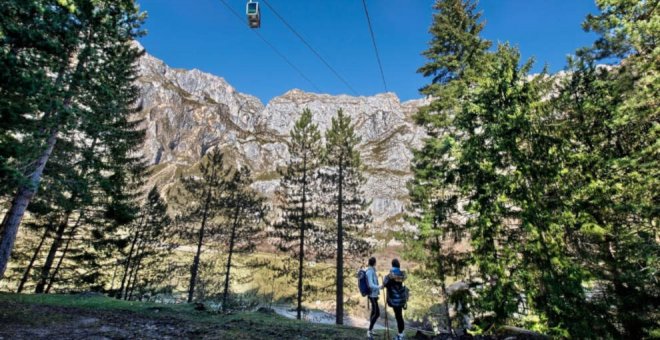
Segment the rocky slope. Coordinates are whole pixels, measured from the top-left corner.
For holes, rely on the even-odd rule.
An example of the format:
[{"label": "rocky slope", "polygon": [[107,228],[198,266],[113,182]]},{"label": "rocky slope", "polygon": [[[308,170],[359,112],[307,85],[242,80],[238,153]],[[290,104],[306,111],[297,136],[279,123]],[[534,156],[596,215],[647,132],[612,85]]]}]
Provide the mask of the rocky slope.
[{"label": "rocky slope", "polygon": [[418,100],[401,103],[395,94],[390,93],[367,97],[338,96],[310,93],[295,89],[273,99],[265,106],[256,97],[238,92],[222,78],[196,70],[183,70],[170,68],[162,61],[147,54],[139,62],[140,76],[138,82],[142,93],[140,118],[144,119],[147,137],[143,152],[155,169],[150,181],[159,184],[165,192],[181,173],[195,164],[212,148],[219,147],[235,165],[249,165],[258,180],[255,186],[269,198],[278,185],[277,168],[284,166],[290,157],[286,143],[289,132],[305,107],[313,112],[315,121],[323,131],[330,126],[331,119],[341,107],[352,118],[363,141],[359,148],[366,167],[368,181],[364,189],[368,199],[372,200],[371,209],[375,224],[391,228],[402,225],[401,215],[407,202],[406,182],[410,177],[409,163],[412,157],[411,148],[420,146],[424,131],[412,123],[411,116],[424,101]]}]

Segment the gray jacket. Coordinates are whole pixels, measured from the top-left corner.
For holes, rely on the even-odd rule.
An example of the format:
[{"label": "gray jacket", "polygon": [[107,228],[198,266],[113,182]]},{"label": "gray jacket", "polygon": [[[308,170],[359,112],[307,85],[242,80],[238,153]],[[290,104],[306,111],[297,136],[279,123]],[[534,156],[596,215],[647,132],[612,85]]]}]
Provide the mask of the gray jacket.
[{"label": "gray jacket", "polygon": [[376,271],[373,267],[370,266],[366,271],[367,280],[371,291],[369,295],[369,297],[376,298],[378,298],[380,293],[380,287],[378,281],[378,277]]}]

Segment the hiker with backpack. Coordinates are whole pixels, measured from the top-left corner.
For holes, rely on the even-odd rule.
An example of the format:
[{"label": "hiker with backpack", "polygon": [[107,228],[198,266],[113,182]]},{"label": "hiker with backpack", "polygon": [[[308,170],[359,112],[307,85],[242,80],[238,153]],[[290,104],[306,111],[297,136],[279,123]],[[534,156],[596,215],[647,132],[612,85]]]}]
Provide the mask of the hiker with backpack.
[{"label": "hiker with backpack", "polygon": [[387,290],[387,304],[393,309],[397,323],[398,333],[396,340],[402,340],[404,337],[404,330],[403,309],[407,309],[407,303],[409,295],[408,288],[404,286],[403,282],[406,280],[406,274],[400,268],[400,263],[398,259],[392,259],[392,267],[389,274],[383,278],[383,285]]},{"label": "hiker with backpack", "polygon": [[[367,336],[369,339],[373,339],[373,329],[375,324],[380,316],[380,309],[378,303],[379,296],[381,287],[378,282],[378,276],[375,267],[377,262],[375,257],[371,257],[368,262],[368,267],[364,274],[366,281],[367,288],[363,294],[366,292],[369,300],[369,304],[371,309],[369,329],[368,328]],[[364,280],[363,278],[361,286],[361,290],[364,290]]]}]

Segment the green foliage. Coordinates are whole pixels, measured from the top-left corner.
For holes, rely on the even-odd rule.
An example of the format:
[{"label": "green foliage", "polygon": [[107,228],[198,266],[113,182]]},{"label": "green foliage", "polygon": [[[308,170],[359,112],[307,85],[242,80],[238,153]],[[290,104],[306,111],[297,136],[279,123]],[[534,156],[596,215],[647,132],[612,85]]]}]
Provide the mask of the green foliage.
[{"label": "green foliage", "polygon": [[[130,223],[137,213],[133,188],[142,176],[144,167],[136,152],[142,141],[143,133],[131,119],[138,94],[135,84],[137,60],[141,54],[132,44],[132,40],[141,34],[139,28],[144,18],[132,1],[7,1],[0,4],[2,40],[0,59],[5,77],[0,85],[3,127],[0,133],[0,186],[4,195],[15,196],[7,215],[15,215],[13,220],[6,219],[3,225],[2,254],[11,251],[12,241],[23,213],[15,208],[32,203],[28,208],[37,218],[56,219],[57,227],[36,289],[47,291],[57,282],[96,289],[104,285],[100,278],[105,265],[104,258],[117,250],[114,237],[119,225]],[[41,184],[41,194],[32,199]]]},{"label": "green foliage", "polygon": [[425,127],[431,136],[436,137],[442,133],[442,129],[448,126],[451,120],[448,115],[452,115],[459,109],[463,102],[463,97],[476,77],[480,75],[480,68],[485,54],[491,43],[478,36],[485,25],[479,21],[481,14],[476,12],[476,3],[471,0],[453,0],[449,1],[439,0],[434,5],[435,12],[433,22],[429,30],[432,36],[428,49],[421,54],[428,60],[426,64],[416,71],[426,77],[432,77],[431,83],[423,87],[420,91],[423,95],[437,97],[429,105],[421,108],[415,116],[415,121],[420,125]]},{"label": "green foliage", "polygon": [[[432,274],[444,292],[448,274],[465,280],[472,292],[460,300],[449,296],[475,317],[478,330],[510,322],[560,337],[617,337],[639,338],[648,336],[657,317],[658,288],[655,284],[660,250],[657,237],[658,211],[658,93],[657,2],[631,1],[598,1],[603,13],[588,17],[585,27],[602,35],[592,48],[580,49],[567,74],[555,79],[544,74],[532,77],[527,74],[532,63],[520,64],[518,51],[504,44],[495,51],[485,52],[489,44],[477,37],[482,27],[470,1],[443,0],[437,2],[430,48],[424,55],[430,60],[419,72],[432,77],[432,83],[421,90],[434,101],[418,113],[415,120],[427,129],[430,138],[414,154],[413,169],[415,177],[408,186],[413,203],[409,218],[419,229],[407,237],[406,250],[409,257],[423,262],[422,273]],[[602,58],[616,59],[616,66],[594,66]]]},{"label": "green foliage", "polygon": [[[289,151],[292,157],[286,168],[281,174],[280,187],[277,193],[277,199],[283,211],[283,220],[274,224],[273,236],[278,239],[278,247],[281,251],[290,252],[297,258],[304,258],[304,254],[300,253],[301,238],[303,245],[311,245],[314,231],[319,229],[312,220],[319,216],[319,207],[316,203],[320,198],[320,192],[318,170],[321,165],[321,155],[322,149],[320,133],[316,124],[312,124],[312,112],[306,108],[290,133]],[[304,232],[307,230],[311,231],[305,240]]]},{"label": "green foliage", "polygon": [[[319,208],[317,204],[321,194],[319,185],[318,170],[321,165],[321,135],[316,124],[312,124],[312,112],[306,108],[290,133],[289,150],[291,157],[286,169],[281,175],[280,185],[278,196],[283,213],[282,221],[274,224],[274,231],[271,235],[278,239],[278,248],[282,251],[289,252],[298,259],[297,281],[297,319],[301,318],[304,283],[304,262],[306,258],[305,246],[314,245],[315,235],[322,231],[313,221],[319,214]],[[290,266],[282,268],[286,270],[291,270]],[[306,253],[310,253],[309,248]],[[314,254],[314,249],[310,252]]]},{"label": "green foliage", "polygon": [[[364,256],[369,250],[370,246],[359,237],[366,229],[367,225],[371,220],[371,213],[365,210],[369,203],[365,200],[362,187],[366,181],[363,175],[363,164],[356,145],[362,140],[355,133],[355,127],[350,118],[340,109],[337,114],[332,120],[331,126],[325,133],[326,144],[323,154],[323,166],[320,171],[321,183],[321,188],[324,194],[323,202],[324,206],[323,216],[335,219],[336,223],[331,233],[324,233],[337,243],[340,233],[345,243],[339,248],[344,248],[349,256]],[[335,252],[331,241],[319,239],[317,243],[317,250],[321,252],[321,242],[330,248],[324,253]]]},{"label": "green foliage", "polygon": [[[415,176],[408,186],[412,202],[408,219],[417,226],[418,232],[406,236],[405,251],[408,257],[422,263],[421,274],[427,273],[440,286],[445,303],[445,316],[449,317],[448,298],[446,287],[448,277],[464,274],[468,265],[465,246],[458,245],[467,237],[468,230],[462,221],[462,209],[458,203],[461,199],[456,160],[462,153],[461,144],[462,132],[455,131],[453,119],[462,109],[470,90],[481,74],[487,58],[486,51],[491,43],[479,37],[484,24],[479,22],[480,14],[476,12],[476,4],[471,1],[456,0],[452,1],[437,1],[434,7],[436,11],[430,31],[432,35],[428,50],[423,53],[428,62],[417,71],[432,79],[431,84],[422,88],[421,92],[435,99],[428,105],[419,109],[414,120],[426,129],[430,137],[425,140],[422,149],[413,151],[412,170]],[[467,312],[467,303],[463,301],[463,312]],[[441,323],[451,327],[451,319]]]},{"label": "green foliage", "polygon": [[[573,249],[579,256],[593,283],[592,313],[598,316],[605,331],[615,337],[640,338],[649,335],[657,321],[658,298],[660,291],[655,283],[659,267],[660,247],[656,236],[658,231],[658,193],[660,182],[658,133],[660,117],[657,109],[658,87],[658,65],[657,29],[660,18],[653,2],[623,1],[599,1],[602,12],[598,15],[588,17],[584,27],[602,35],[591,48],[581,49],[570,65],[571,76],[563,81],[560,94],[554,102],[556,109],[566,113],[558,122],[559,134],[563,141],[562,152],[566,168],[563,175],[565,198],[568,204],[566,224],[571,236]],[[611,66],[595,66],[604,59],[617,63]]]},{"label": "green foliage", "polygon": [[[326,196],[325,205],[326,209],[325,216],[336,218],[335,237],[326,241],[318,240],[316,248],[318,252],[330,253],[336,251],[337,266],[336,271],[336,320],[337,324],[343,324],[344,284],[344,253],[355,256],[365,256],[371,246],[365,241],[358,237],[359,233],[365,231],[367,223],[371,222],[371,213],[365,211],[367,204],[362,189],[365,180],[362,174],[362,165],[359,153],[356,148],[361,139],[355,133],[355,128],[349,116],[344,115],[343,111],[339,109],[336,117],[332,118],[331,126],[325,133],[326,144],[323,156],[325,166],[321,171],[322,187]],[[331,247],[336,241],[336,248]],[[327,250],[322,250],[323,245]]]}]

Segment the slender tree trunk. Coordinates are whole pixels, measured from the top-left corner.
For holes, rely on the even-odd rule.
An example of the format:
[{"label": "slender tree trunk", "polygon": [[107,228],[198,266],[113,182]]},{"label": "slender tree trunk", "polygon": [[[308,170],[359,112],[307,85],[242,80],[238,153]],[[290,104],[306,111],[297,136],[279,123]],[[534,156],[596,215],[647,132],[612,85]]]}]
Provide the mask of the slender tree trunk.
[{"label": "slender tree trunk", "polygon": [[[34,164],[28,177],[27,183],[19,187],[12,201],[11,206],[6,215],[0,230],[0,279],[3,278],[13,249],[19,227],[26,210],[31,200],[36,194],[40,184],[42,175],[46,165],[54,149],[61,127],[58,123],[54,126],[48,129],[44,128],[44,133],[48,132],[44,150],[32,164]],[[78,79],[83,70],[90,53],[81,53],[81,55],[71,79]],[[79,85],[75,80],[70,85],[63,101],[65,110],[70,107],[72,98]],[[64,64],[58,73],[55,84],[58,88],[64,78],[68,65]],[[86,42],[90,45],[93,35],[91,29],[87,34]],[[42,121],[53,115],[53,110],[49,110]],[[71,52],[66,59],[68,63]]]},{"label": "slender tree trunk", "polygon": [[[444,267],[442,261],[438,261],[441,281],[441,289],[445,302],[445,312],[447,316],[447,325],[449,334],[453,334],[452,321],[450,314],[449,299],[448,292],[447,294],[445,279],[446,281],[446,275]],[[438,236],[436,236],[435,240],[438,251],[442,251],[442,244]]]},{"label": "slender tree trunk", "polygon": [[306,217],[306,199],[307,177],[307,169],[306,154],[303,158],[303,177],[302,200],[302,209],[300,221],[300,229],[299,252],[298,284],[297,295],[297,319],[300,320],[302,319],[302,307],[303,285],[303,277],[304,255],[304,243],[305,237]]},{"label": "slender tree trunk", "polygon": [[50,233],[53,226],[53,219],[51,219],[31,259],[18,286],[17,291],[18,294],[22,293],[23,288],[29,277],[29,275],[36,260],[46,239]]},{"label": "slender tree trunk", "polygon": [[125,300],[128,300],[130,290],[132,286],[135,282],[135,273],[137,269],[137,260],[139,263],[139,258],[141,251],[143,245],[145,241],[141,238],[135,251],[135,255],[128,275],[128,281],[125,288],[124,293],[122,298]]},{"label": "slender tree trunk", "polygon": [[228,259],[226,267],[225,279],[223,295],[223,310],[226,306],[229,289],[229,285],[231,264],[235,241],[236,230],[238,226],[241,210],[241,206],[237,206],[235,211],[234,220],[232,224],[232,228],[230,238],[229,250],[228,255]]},{"label": "slender tree trunk", "polygon": [[76,222],[71,231],[61,255],[55,268],[49,279],[48,284],[45,290],[45,293],[48,294],[52,286],[56,279],[62,264],[63,260],[67,253],[70,246],[71,241],[74,237],[76,231],[79,226],[84,213],[84,211],[81,211],[79,216]]},{"label": "slender tree trunk", "polygon": [[112,292],[114,288],[114,286],[117,270],[118,266],[116,264],[114,267],[113,276],[111,282],[110,292]]},{"label": "slender tree trunk", "polygon": [[[609,271],[611,276],[610,280],[614,289],[615,295],[616,306],[620,316],[618,318],[623,326],[623,330],[622,334],[624,338],[635,339],[639,339],[643,338],[643,333],[644,323],[634,314],[638,302],[629,301],[628,296],[634,295],[634,288],[629,287],[621,277],[624,277],[621,269],[618,265],[620,262],[616,255],[619,249],[619,245],[616,238],[611,235],[605,237],[604,250],[606,258],[607,256]],[[613,233],[615,235],[620,235],[621,232],[615,223]]]},{"label": "slender tree trunk", "polygon": [[52,243],[50,249],[43,267],[41,273],[40,278],[35,289],[35,293],[38,294],[44,293],[44,289],[52,267],[56,254],[62,243],[64,233],[68,224],[71,211],[67,210],[62,221],[59,225],[56,231],[55,238]]},{"label": "slender tree trunk", "polygon": [[20,187],[12,201],[11,206],[6,214],[4,222],[1,228],[2,232],[0,236],[0,279],[3,279],[14,245],[19,226],[29,203],[36,193],[40,183],[43,171],[56,143],[59,131],[56,127],[51,129],[46,143],[46,147],[37,160],[34,170],[28,179],[28,183]]},{"label": "slender tree trunk", "polygon": [[138,278],[138,274],[141,267],[141,263],[144,255],[144,248],[140,247],[142,248],[138,250],[139,252],[137,258],[136,256],[137,262],[134,271],[133,276],[132,283],[130,286],[130,290],[127,294],[127,300],[131,300],[133,295],[133,294],[136,284]]},{"label": "slender tree trunk", "polygon": [[[71,243],[76,231],[80,224],[85,213],[85,208],[80,206],[80,210],[78,218],[72,229],[65,245],[65,247],[52,274],[51,275],[44,293],[48,294],[55,280],[60,268],[63,261],[67,253]],[[80,177],[84,179],[86,176],[89,168],[89,164],[87,161],[80,172]],[[98,137],[95,136],[90,146],[89,150],[93,153],[98,140]],[[75,192],[70,199],[70,200],[72,206],[78,196]],[[88,161],[90,160],[87,157],[84,158]]]},{"label": "slender tree trunk", "polygon": [[338,186],[338,200],[337,229],[337,246],[336,281],[336,324],[341,325],[343,324],[343,315],[344,311],[343,304],[343,227],[342,223],[343,217],[343,167],[343,163],[340,159]]},{"label": "slender tree trunk", "polygon": [[[6,211],[3,216],[2,224],[0,226],[0,238],[3,233],[4,227],[6,223],[8,216],[7,212]],[[1,279],[1,275],[0,277]]]},{"label": "slender tree trunk", "polygon": [[129,253],[124,266],[124,270],[119,290],[116,296],[118,299],[122,299],[126,282],[127,277],[135,246],[141,234],[144,220],[144,216],[143,215],[139,224],[133,239],[130,246]]},{"label": "slender tree trunk", "polygon": [[[132,283],[133,283],[132,279],[135,271],[136,265],[135,261],[133,261],[133,262],[128,273],[127,281],[126,286],[122,293],[119,299],[128,300],[128,296],[130,289]],[[137,253],[136,252],[136,256],[134,259],[138,258],[137,257]]]},{"label": "slender tree trunk", "polygon": [[189,285],[188,299],[187,302],[190,303],[192,302],[199,265],[201,253],[201,248],[203,243],[204,231],[207,219],[208,212],[211,198],[210,188],[208,188],[207,196],[204,208],[202,223],[199,232],[198,241],[198,245],[196,253],[191,270],[191,277]]}]

